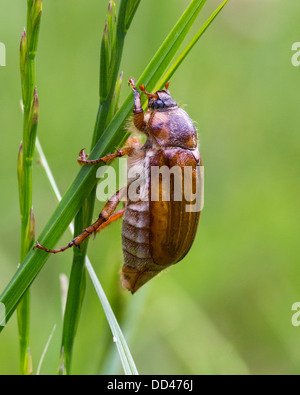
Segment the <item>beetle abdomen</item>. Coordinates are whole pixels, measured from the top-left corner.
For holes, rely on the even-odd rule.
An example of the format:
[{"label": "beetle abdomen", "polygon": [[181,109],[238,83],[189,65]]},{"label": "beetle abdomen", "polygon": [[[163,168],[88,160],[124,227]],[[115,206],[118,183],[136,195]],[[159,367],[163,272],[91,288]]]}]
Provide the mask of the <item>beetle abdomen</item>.
[{"label": "beetle abdomen", "polygon": [[132,203],[127,206],[124,216],[122,236],[123,236],[123,247],[124,251],[138,258],[151,258],[149,246],[149,206],[148,202],[140,202],[138,203]]},{"label": "beetle abdomen", "polygon": [[121,279],[122,284],[124,288],[129,290],[133,293],[135,292],[143,285],[161,271],[160,267],[156,265],[151,256],[150,245],[150,227],[149,202],[131,202],[129,201],[126,208],[123,221],[122,234],[122,238],[124,262]]}]

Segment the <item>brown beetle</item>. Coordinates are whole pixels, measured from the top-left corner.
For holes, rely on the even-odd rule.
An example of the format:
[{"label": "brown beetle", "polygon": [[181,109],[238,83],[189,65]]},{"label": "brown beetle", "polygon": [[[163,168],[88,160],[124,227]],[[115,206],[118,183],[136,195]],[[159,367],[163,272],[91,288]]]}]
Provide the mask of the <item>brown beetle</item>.
[{"label": "brown beetle", "polygon": [[[98,220],[77,237],[67,246],[58,250],[49,250],[37,243],[36,247],[50,253],[56,254],[74,246],[78,246],[90,235],[97,232],[123,216],[122,237],[124,264],[122,269],[121,280],[123,287],[134,293],[149,280],[166,268],[182,260],[190,249],[195,237],[200,216],[201,208],[198,204],[198,209],[190,208],[202,184],[200,172],[200,155],[197,143],[197,133],[192,121],[184,110],[178,107],[169,92],[169,82],[164,89],[153,93],[147,93],[143,84],[139,89],[148,96],[148,110],[145,114],[142,108],[140,95],[132,78],[129,83],[133,91],[135,104],[133,122],[136,129],[147,136],[147,141],[143,146],[138,139],[131,137],[123,149],[96,160],[89,160],[82,150],[78,163],[90,165],[109,162],[118,157],[128,156],[128,185],[116,193],[106,204],[99,216]],[[170,169],[169,185],[162,180],[161,169]],[[120,202],[127,194],[127,200],[123,209],[115,213]],[[183,177],[184,169],[190,169],[189,173],[190,177]],[[158,178],[154,176],[153,169],[158,169]],[[137,188],[132,188],[138,179],[139,183]],[[133,198],[130,189],[134,189],[135,193]],[[169,198],[164,197],[168,188]]]}]

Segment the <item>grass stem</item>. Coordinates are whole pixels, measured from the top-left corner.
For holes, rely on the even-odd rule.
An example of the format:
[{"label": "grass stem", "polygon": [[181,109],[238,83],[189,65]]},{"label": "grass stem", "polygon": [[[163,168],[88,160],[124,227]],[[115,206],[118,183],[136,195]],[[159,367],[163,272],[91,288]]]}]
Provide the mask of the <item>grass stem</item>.
[{"label": "grass stem", "polygon": [[[20,49],[20,69],[21,75],[22,97],[24,111],[23,118],[23,140],[20,149],[18,159],[18,175],[20,204],[21,224],[21,234],[20,261],[22,262],[32,247],[35,239],[35,221],[32,206],[32,165],[38,121],[39,111],[39,104],[37,92],[35,85],[35,62],[36,54],[42,10],[42,0],[34,0],[28,1],[27,14],[27,30],[24,30],[21,40]],[[28,290],[24,295],[18,307],[18,324],[20,351],[20,365],[19,369],[21,375],[27,375],[32,374],[31,357],[29,349],[30,315],[30,295]]]}]

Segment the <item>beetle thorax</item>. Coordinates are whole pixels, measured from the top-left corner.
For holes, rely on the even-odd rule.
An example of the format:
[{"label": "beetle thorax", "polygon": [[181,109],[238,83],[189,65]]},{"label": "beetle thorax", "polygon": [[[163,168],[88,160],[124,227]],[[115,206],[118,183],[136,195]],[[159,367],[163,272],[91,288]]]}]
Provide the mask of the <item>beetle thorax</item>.
[{"label": "beetle thorax", "polygon": [[145,117],[146,127],[146,132],[150,139],[159,146],[164,147],[178,147],[192,150],[197,148],[197,133],[193,123],[186,112],[182,108],[177,107],[161,110],[149,110]]}]

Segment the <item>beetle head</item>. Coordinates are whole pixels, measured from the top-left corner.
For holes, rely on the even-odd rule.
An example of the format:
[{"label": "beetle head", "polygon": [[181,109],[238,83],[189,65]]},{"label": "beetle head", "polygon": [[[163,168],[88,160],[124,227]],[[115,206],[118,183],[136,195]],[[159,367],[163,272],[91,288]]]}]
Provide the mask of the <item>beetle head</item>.
[{"label": "beetle head", "polygon": [[148,105],[149,109],[156,110],[161,110],[170,108],[174,107],[178,107],[176,103],[172,98],[169,92],[169,82],[165,85],[165,90],[161,90],[154,93],[148,93],[146,90],[144,85],[140,86],[141,91],[148,96]]}]

